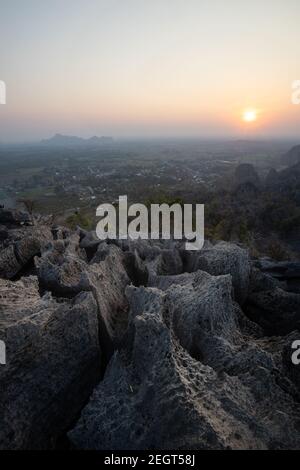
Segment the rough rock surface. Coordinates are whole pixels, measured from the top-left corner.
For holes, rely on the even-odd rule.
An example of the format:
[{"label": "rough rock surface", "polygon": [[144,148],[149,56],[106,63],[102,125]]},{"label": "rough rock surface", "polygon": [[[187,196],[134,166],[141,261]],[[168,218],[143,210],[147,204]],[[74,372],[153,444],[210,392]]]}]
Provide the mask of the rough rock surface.
[{"label": "rough rock surface", "polygon": [[13,227],[20,226],[26,224],[31,224],[30,215],[26,212],[18,210],[12,210],[1,207],[0,210],[0,224],[4,224],[9,227]]},{"label": "rough rock surface", "polygon": [[40,226],[38,227],[25,227],[22,229],[13,229],[8,231],[8,234],[4,242],[0,248],[0,277],[8,279],[14,279],[29,263],[33,261],[34,256],[39,255],[44,244],[48,242],[52,239],[52,234],[48,226]]},{"label": "rough rock surface", "polygon": [[261,325],[267,335],[283,335],[295,330],[300,331],[300,294],[293,293],[285,291],[277,286],[275,289],[267,290],[262,290],[249,295],[245,309],[249,317],[254,321]]},{"label": "rough rock surface", "polygon": [[198,270],[203,270],[215,276],[226,274],[230,274],[232,276],[232,280],[235,296],[239,303],[243,304],[248,294],[251,269],[249,255],[246,250],[236,245],[225,242],[220,242],[210,248],[205,248],[202,250],[195,252],[187,252],[186,257],[185,270],[188,272],[192,272]]},{"label": "rough rock surface", "polygon": [[59,226],[45,225],[46,221],[30,226],[11,212],[8,223],[0,211],[0,338],[7,345],[7,365],[0,365],[0,449],[56,448],[62,440],[75,448],[92,449],[265,449],[300,448],[300,367],[291,362],[292,342],[299,339],[300,303],[298,293],[292,292],[290,282],[298,273],[298,266],[284,263],[275,265],[271,260],[250,261],[248,251],[238,245],[222,242],[214,245],[207,242],[200,252],[186,252],[182,243],[171,241],[128,241],[100,242],[94,235],[79,228],[74,232]]},{"label": "rough rock surface", "polygon": [[162,274],[178,274],[183,272],[183,263],[180,250],[182,244],[171,240],[129,240],[131,241],[124,240],[116,242],[121,249],[128,253],[134,253],[139,265],[143,264],[147,272],[147,278],[151,278],[154,276]]},{"label": "rough rock surface", "polygon": [[97,306],[91,293],[81,293],[72,301],[58,302],[48,294],[41,298],[38,291],[37,278],[26,278],[16,282],[0,280],[0,334],[6,345],[7,364],[0,369],[1,392],[0,407],[0,449],[11,449],[50,448],[55,446],[57,440],[73,422],[76,415],[81,409],[98,379],[101,360],[98,333]]},{"label": "rough rock surface", "polygon": [[[182,449],[297,448],[299,444],[299,427],[300,411],[293,399],[298,395],[294,384],[286,379],[285,387],[280,385],[281,372],[276,366],[271,350],[265,351],[263,342],[249,335],[248,327],[244,333],[238,325],[238,314],[228,292],[229,276],[220,278],[220,292],[212,306],[207,300],[213,296],[211,289],[217,289],[218,280],[200,272],[191,283],[182,277],[177,284],[173,284],[164,292],[155,288],[127,288],[131,306],[131,319],[124,347],[114,355],[107,369],[104,379],[96,388],[77,425],[68,435],[76,448],[93,449]],[[218,308],[224,293],[229,308]],[[178,296],[183,300],[178,304]],[[192,332],[190,326],[196,326]]]},{"label": "rough rock surface", "polygon": [[48,244],[43,251],[41,257],[35,259],[35,265],[37,269],[37,273],[40,283],[42,289],[53,292],[54,295],[64,297],[71,297],[86,289],[82,280],[82,276],[87,266],[83,250],[79,249],[79,236],[75,235],[66,239],[60,239]]},{"label": "rough rock surface", "polygon": [[100,244],[98,248],[90,262],[88,264],[85,252],[79,245],[79,235],[75,235],[65,240],[57,240],[50,244],[40,258],[35,259],[40,286],[45,290],[51,291],[55,296],[64,297],[72,297],[83,291],[92,291],[98,306],[98,318],[100,326],[99,331],[103,352],[109,357],[124,333],[127,325],[127,301],[125,295],[125,287],[130,281],[124,266],[124,256],[121,250],[114,245]]},{"label": "rough rock surface", "polygon": [[262,258],[255,263],[259,270],[275,279],[279,281],[278,284],[282,286],[286,289],[292,292],[296,292],[300,293],[300,261],[287,261],[275,262],[271,259],[267,258]]},{"label": "rough rock surface", "polygon": [[122,251],[117,246],[104,244],[100,245],[85,274],[85,282],[93,294],[98,305],[99,317],[101,346],[107,357],[111,357],[110,356],[121,340],[127,326],[128,314],[128,305],[125,293],[125,288],[131,282],[124,267],[124,260]]}]

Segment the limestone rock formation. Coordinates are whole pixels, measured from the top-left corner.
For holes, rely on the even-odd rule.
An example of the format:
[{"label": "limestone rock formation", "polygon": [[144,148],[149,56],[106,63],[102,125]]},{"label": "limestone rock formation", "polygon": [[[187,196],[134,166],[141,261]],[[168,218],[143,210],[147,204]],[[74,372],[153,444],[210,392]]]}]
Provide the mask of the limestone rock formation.
[{"label": "limestone rock formation", "polygon": [[79,449],[258,449],[299,448],[300,436],[300,368],[291,362],[292,342],[299,339],[300,315],[300,295],[292,284],[299,274],[298,263],[275,263],[271,260],[251,260],[248,251],[242,246],[224,242],[213,244],[206,241],[202,251],[187,252],[183,242],[171,241],[121,240],[102,242],[92,233],[79,228],[75,231],[46,223],[44,219],[34,225],[23,223],[14,212],[4,213],[0,211],[0,339],[6,343],[7,363],[0,366],[0,449],[58,448],[61,442]]},{"label": "limestone rock formation", "polygon": [[295,165],[298,163],[300,163],[300,145],[297,145],[293,147],[282,157],[282,163],[286,165],[291,166]]},{"label": "limestone rock formation", "polygon": [[100,330],[100,339],[102,348],[106,355],[106,357],[110,357],[114,350],[118,345],[122,338],[127,326],[128,314],[128,305],[125,293],[125,288],[131,282],[124,267],[124,260],[122,251],[117,246],[103,244],[100,245],[96,254],[85,273],[84,283],[93,294],[98,306]]},{"label": "limestone rock formation", "polygon": [[124,266],[125,262],[123,253],[118,247],[104,243],[100,245],[90,262],[87,261],[85,250],[79,246],[79,236],[75,235],[65,240],[57,240],[50,244],[40,258],[35,259],[40,286],[44,289],[50,291],[56,296],[70,298],[83,291],[92,291],[98,306],[98,318],[100,325],[101,344],[104,352],[109,357],[123,334],[127,324],[127,301],[125,295],[125,288],[130,281]]},{"label": "limestone rock formation", "polygon": [[232,276],[232,281],[234,289],[235,298],[241,303],[245,302],[248,292],[251,268],[248,251],[234,244],[224,242],[220,242],[210,248],[206,248],[196,252],[186,252],[186,259],[185,270],[188,272],[192,272],[200,269],[216,276],[218,275],[229,274]]},{"label": "limestone rock formation", "polygon": [[34,256],[39,255],[44,244],[48,243],[52,238],[51,230],[46,226],[39,226],[37,227],[25,227],[21,229],[12,229],[8,231],[4,241],[0,246],[0,277],[8,279],[13,279],[32,262],[32,265]]},{"label": "limestone rock formation", "polygon": [[23,211],[7,209],[3,208],[0,208],[0,224],[3,224],[10,227],[22,226],[27,224],[30,225],[31,223],[30,217],[28,213]]},{"label": "limestone rock formation", "polygon": [[53,292],[56,296],[65,297],[71,297],[84,290],[88,290],[83,281],[83,274],[87,266],[85,254],[79,247],[79,236],[75,235],[66,239],[58,239],[48,244],[43,251],[41,257],[35,257],[35,264],[41,288]]},{"label": "limestone rock formation", "polygon": [[97,305],[91,293],[81,293],[72,301],[59,302],[48,294],[40,298],[37,278],[25,278],[15,282],[0,279],[0,337],[6,344],[7,364],[0,369],[1,392],[0,407],[0,449],[41,449],[54,447],[58,439],[72,423],[76,415],[84,404],[100,376],[101,357],[98,336]]},{"label": "limestone rock formation", "polygon": [[235,171],[233,183],[233,190],[236,191],[240,189],[244,186],[252,187],[254,189],[259,189],[261,184],[259,177],[257,173],[252,164],[243,163],[238,165]]},{"label": "limestone rock formation", "polygon": [[263,328],[266,334],[271,335],[284,335],[295,330],[300,331],[300,294],[288,292],[278,287],[274,289],[262,290],[258,292],[254,292],[248,297],[246,310],[249,317]]},{"label": "limestone rock formation", "polygon": [[[68,435],[76,448],[91,449],[179,449],[240,449],[297,448],[299,444],[299,426],[300,411],[293,399],[297,396],[297,390],[292,381],[285,380],[285,386],[280,385],[281,372],[277,369],[271,348],[265,350],[264,341],[249,335],[249,330],[244,331],[238,326],[236,306],[232,303],[228,289],[230,282],[229,276],[222,276],[218,288],[218,278],[213,279],[208,274],[198,273],[189,281],[187,276],[181,276],[178,284],[172,284],[165,292],[155,288],[127,288],[131,309],[131,320],[123,348],[115,353],[106,371],[104,379],[96,388],[77,425]],[[224,294],[226,298],[224,308],[219,304]],[[219,288],[221,292],[213,299]]]},{"label": "limestone rock formation", "polygon": [[274,260],[266,258],[262,258],[255,263],[261,272],[266,274],[278,281],[278,286],[283,286],[288,290],[292,292],[296,292],[300,293],[300,261],[288,261],[274,262]]},{"label": "limestone rock formation", "polygon": [[265,184],[267,188],[271,189],[276,190],[276,186],[279,182],[280,178],[278,172],[273,168],[272,167],[269,171],[265,180]]}]

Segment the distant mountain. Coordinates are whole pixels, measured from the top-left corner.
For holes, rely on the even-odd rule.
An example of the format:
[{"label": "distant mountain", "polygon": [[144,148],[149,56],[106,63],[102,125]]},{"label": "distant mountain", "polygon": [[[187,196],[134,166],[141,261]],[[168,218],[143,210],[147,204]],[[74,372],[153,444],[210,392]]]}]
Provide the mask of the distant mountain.
[{"label": "distant mountain", "polygon": [[268,173],[265,180],[265,185],[266,187],[271,189],[277,185],[279,183],[280,179],[279,173],[273,168],[271,168]]},{"label": "distant mountain", "polygon": [[300,160],[299,162],[292,166],[283,170],[278,174],[280,178],[280,184],[291,190],[296,187],[298,191],[298,198],[300,198],[299,190],[300,188]]},{"label": "distant mountain", "polygon": [[282,157],[282,163],[289,166],[295,165],[298,163],[300,163],[300,145],[297,145],[293,147]]},{"label": "distant mountain", "polygon": [[276,192],[286,196],[293,201],[299,206],[300,202],[300,160],[297,164],[288,167],[278,172],[273,169],[271,169],[266,179],[265,183],[268,189]]},{"label": "distant mountain", "polygon": [[233,183],[234,189],[236,190],[242,186],[246,186],[248,187],[250,186],[257,189],[260,188],[260,180],[258,175],[253,165],[251,164],[244,163],[239,165],[238,165],[235,171]]},{"label": "distant mountain", "polygon": [[52,138],[44,139],[40,142],[44,145],[59,146],[75,146],[98,145],[109,144],[113,143],[113,137],[104,136],[100,137],[94,136],[90,138],[86,139],[76,136],[68,136],[60,134],[55,134]]},{"label": "distant mountain", "polygon": [[47,139],[43,139],[41,142],[42,144],[53,145],[64,145],[62,146],[69,145],[77,145],[82,144],[84,143],[84,139],[74,136],[67,136],[59,134],[55,134],[52,138]]},{"label": "distant mountain", "polygon": [[108,144],[113,143],[114,139],[112,137],[108,136],[102,136],[100,137],[94,136],[86,140],[86,142],[94,145],[95,144]]}]

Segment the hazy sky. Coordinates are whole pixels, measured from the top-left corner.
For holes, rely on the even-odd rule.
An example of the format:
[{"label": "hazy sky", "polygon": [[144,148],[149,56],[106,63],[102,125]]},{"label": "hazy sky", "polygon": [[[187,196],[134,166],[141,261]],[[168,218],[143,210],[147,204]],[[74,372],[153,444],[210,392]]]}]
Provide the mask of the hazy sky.
[{"label": "hazy sky", "polygon": [[[95,134],[121,136],[271,136],[296,136],[300,129],[300,106],[291,105],[291,81],[300,78],[300,0],[36,0],[0,0],[0,80],[5,80],[7,87],[7,106],[0,105],[0,140],[31,140],[49,136],[56,132],[89,136]],[[240,117],[245,108],[255,108],[258,113],[256,122],[245,124]]]}]

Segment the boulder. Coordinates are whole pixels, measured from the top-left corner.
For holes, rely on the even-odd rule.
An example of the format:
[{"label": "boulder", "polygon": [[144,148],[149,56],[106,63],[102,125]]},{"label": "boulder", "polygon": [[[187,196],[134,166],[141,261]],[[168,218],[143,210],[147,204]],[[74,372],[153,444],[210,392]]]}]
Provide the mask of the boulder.
[{"label": "boulder", "polygon": [[255,263],[261,272],[266,274],[276,280],[278,284],[285,289],[294,292],[300,293],[300,261],[285,261],[277,262],[269,258],[261,258]]},{"label": "boulder", "polygon": [[73,238],[62,239],[56,240],[48,244],[43,252],[41,257],[35,259],[35,264],[41,288],[52,292],[55,296],[64,297],[72,297],[83,291],[90,290],[84,279],[84,272],[88,267],[84,251],[79,248],[79,237],[73,235]]},{"label": "boulder", "polygon": [[219,242],[211,248],[203,249],[196,252],[187,252],[185,258],[184,271],[191,272],[198,270],[203,270],[215,276],[229,274],[232,276],[232,282],[234,289],[234,294],[237,301],[242,305],[248,294],[251,268],[248,251],[238,246],[238,245],[226,242]]},{"label": "boulder", "polygon": [[249,295],[245,307],[245,311],[250,319],[260,325],[267,335],[285,335],[295,330],[300,330],[300,294],[288,292],[278,287],[253,292]]},{"label": "boulder", "polygon": [[11,209],[6,209],[2,207],[0,207],[0,224],[4,224],[9,226],[13,226],[28,225],[32,224],[30,216],[28,213],[23,211]]},{"label": "boulder", "polygon": [[78,232],[80,236],[80,247],[84,249],[86,252],[88,258],[90,261],[95,254],[99,245],[101,242],[97,236],[95,232],[89,232],[79,227]]},{"label": "boulder", "polygon": [[40,255],[41,252],[44,245],[52,239],[52,235],[48,226],[42,226],[38,227],[29,227],[20,231],[18,230],[13,230],[9,231],[8,238],[5,245],[0,252],[0,277],[7,279],[14,279],[22,269],[23,271],[29,263],[33,263],[34,256]]}]

